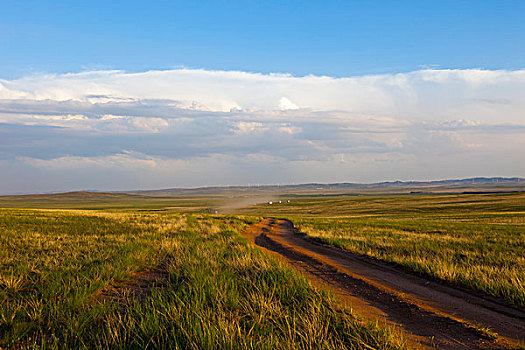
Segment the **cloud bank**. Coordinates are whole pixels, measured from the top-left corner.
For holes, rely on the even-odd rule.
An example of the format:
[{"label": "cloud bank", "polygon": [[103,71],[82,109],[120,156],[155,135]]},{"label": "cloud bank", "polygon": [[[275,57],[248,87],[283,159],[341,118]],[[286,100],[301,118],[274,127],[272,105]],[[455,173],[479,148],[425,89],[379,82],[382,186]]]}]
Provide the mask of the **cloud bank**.
[{"label": "cloud bank", "polygon": [[361,182],[401,179],[428,179],[473,176],[524,176],[525,169],[525,71],[457,70],[424,70],[399,74],[372,75],[343,78],[320,76],[296,77],[289,75],[191,69],[134,73],[115,71],[97,71],[58,75],[52,74],[33,75],[14,80],[0,80],[0,166],[3,176],[0,192],[7,193],[79,189],[122,189],[239,184],[346,181]]}]

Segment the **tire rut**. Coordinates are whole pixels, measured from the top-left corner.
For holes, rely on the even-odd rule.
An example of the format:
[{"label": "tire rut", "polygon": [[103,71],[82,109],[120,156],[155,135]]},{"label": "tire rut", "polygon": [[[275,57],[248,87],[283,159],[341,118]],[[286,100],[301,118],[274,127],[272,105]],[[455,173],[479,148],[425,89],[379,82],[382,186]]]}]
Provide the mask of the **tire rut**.
[{"label": "tire rut", "polygon": [[[368,304],[384,312],[388,321],[399,326],[417,339],[422,347],[437,347],[445,349],[505,349],[517,344],[518,340],[505,337],[499,337],[495,340],[480,330],[460,320],[456,317],[430,308],[421,308],[421,302],[413,302],[414,296],[407,298],[401,296],[406,293],[398,293],[391,290],[390,286],[384,288],[376,283],[372,283],[364,276],[357,275],[341,266],[323,258],[328,253],[322,249],[315,249],[316,244],[309,242],[298,235],[292,223],[286,220],[266,219],[260,223],[252,226],[247,232],[255,244],[280,255],[294,266],[323,281],[335,290],[342,291],[363,300]],[[515,322],[524,322],[518,318]]]}]

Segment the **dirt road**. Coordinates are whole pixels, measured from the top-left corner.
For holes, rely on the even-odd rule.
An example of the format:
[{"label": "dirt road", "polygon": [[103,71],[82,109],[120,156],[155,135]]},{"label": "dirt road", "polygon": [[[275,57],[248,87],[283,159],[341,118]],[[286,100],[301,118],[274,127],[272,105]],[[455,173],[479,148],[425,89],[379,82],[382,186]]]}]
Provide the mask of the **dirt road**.
[{"label": "dirt road", "polygon": [[[298,233],[290,221],[270,218],[250,227],[245,234],[255,244],[279,255],[292,265],[301,270],[315,283],[329,287],[340,300],[350,305],[357,314],[381,320],[400,328],[406,333],[411,344],[423,348],[436,346],[441,349],[498,349],[513,348],[520,342],[525,342],[525,310],[505,304],[495,299],[464,289],[444,285],[437,282],[414,275],[392,265],[313,242]],[[480,328],[487,328],[498,335],[496,339]]]}]

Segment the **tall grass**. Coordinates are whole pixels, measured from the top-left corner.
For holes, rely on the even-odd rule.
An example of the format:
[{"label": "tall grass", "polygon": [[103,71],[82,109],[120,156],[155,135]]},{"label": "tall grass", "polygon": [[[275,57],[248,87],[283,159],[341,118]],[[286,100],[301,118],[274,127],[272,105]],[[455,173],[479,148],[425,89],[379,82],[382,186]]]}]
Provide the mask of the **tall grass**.
[{"label": "tall grass", "polygon": [[[238,233],[256,218],[144,213],[11,210],[1,210],[0,215],[0,347],[11,348],[193,348],[197,349],[246,348],[268,349],[317,348],[401,348],[400,339],[387,330],[360,321],[332,300],[328,294],[311,286],[303,277],[249,245]],[[153,272],[162,274],[164,278],[139,289],[133,276],[141,275],[144,280]]]},{"label": "tall grass", "polygon": [[525,193],[500,193],[496,194],[384,195],[296,197],[289,203],[268,205],[264,204],[243,208],[242,213],[290,218],[305,233],[313,239],[361,254],[396,263],[422,274],[481,291],[519,305],[525,306]]},{"label": "tall grass", "polygon": [[369,218],[339,218],[294,219],[300,230],[313,239],[361,254],[396,263],[419,273],[481,291],[505,299],[509,302],[525,306],[525,214],[492,214],[488,215],[484,214],[396,216]]}]

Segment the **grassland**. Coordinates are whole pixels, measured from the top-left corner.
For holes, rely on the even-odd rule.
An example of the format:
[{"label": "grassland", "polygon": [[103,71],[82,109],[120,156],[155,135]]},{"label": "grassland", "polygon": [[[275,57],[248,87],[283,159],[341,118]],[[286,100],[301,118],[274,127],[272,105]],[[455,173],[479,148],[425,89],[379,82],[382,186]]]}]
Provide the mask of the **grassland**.
[{"label": "grassland", "polygon": [[[285,201],[281,204],[261,204],[241,209],[239,213],[250,215],[280,216],[295,217],[338,217],[361,216],[408,215],[415,216],[429,214],[451,214],[510,213],[517,212],[521,214],[525,211],[525,193],[504,193],[502,194],[465,194],[443,195],[338,195],[298,196],[288,196],[283,194],[279,197]],[[289,204],[286,200],[290,200]]]},{"label": "grassland", "polygon": [[183,212],[204,212],[211,207],[218,206],[224,200],[219,197],[193,197],[189,198],[181,197],[154,197],[121,193],[113,193],[93,192],[77,191],[67,193],[32,195],[6,196],[0,196],[0,208],[33,208],[56,209],[77,209],[94,210],[111,209],[134,210],[157,210]]},{"label": "grassland", "polygon": [[0,198],[0,207],[49,209],[0,209],[0,348],[160,348],[366,348],[399,348],[401,339],[387,330],[359,321],[324,292],[311,286],[304,278],[247,243],[240,235],[246,226],[265,216],[289,218],[307,236],[320,242],[401,265],[411,271],[490,294],[517,305],[525,306],[525,194],[389,195],[280,195],[281,204],[260,204],[236,210],[240,216],[206,215],[208,209],[223,205],[235,207],[238,196],[161,197],[77,192],[68,194]]},{"label": "grassland", "polygon": [[488,294],[503,298],[512,303],[525,306],[525,223],[524,216],[511,215],[507,216],[459,215],[428,215],[424,217],[410,218],[330,219],[304,219],[296,220],[297,227],[310,238],[354,252],[398,264],[418,273],[484,292]]},{"label": "grassland", "polygon": [[328,294],[313,287],[300,275],[248,244],[238,233],[259,218],[127,211],[99,211],[2,209],[0,213],[0,347],[7,348],[232,348],[286,348],[399,348],[399,338],[374,325],[363,323],[336,304]]},{"label": "grassland", "polygon": [[357,253],[395,263],[415,272],[487,293],[521,306],[525,306],[525,193],[509,194],[490,194],[411,196],[307,197],[279,205],[261,205],[245,209],[243,213],[257,213],[261,215],[285,216],[290,218],[302,232],[312,239]]}]

